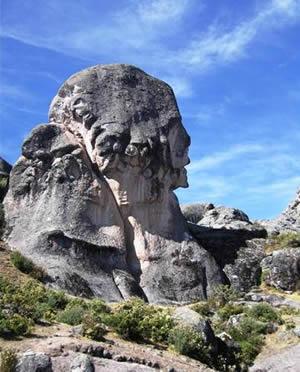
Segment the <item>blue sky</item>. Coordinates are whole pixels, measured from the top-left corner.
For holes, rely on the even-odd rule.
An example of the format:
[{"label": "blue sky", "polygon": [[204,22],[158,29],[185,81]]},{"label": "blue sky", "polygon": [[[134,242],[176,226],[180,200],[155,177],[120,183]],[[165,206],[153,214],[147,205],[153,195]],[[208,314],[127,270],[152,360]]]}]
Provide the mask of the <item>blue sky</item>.
[{"label": "blue sky", "polygon": [[191,0],[50,0],[46,1],[22,0],[1,0],[0,89],[0,155],[13,162],[19,157],[21,142],[35,125],[46,122],[49,103],[60,85],[71,74],[89,66],[102,63],[131,63],[171,84],[175,92],[185,125],[192,139],[190,151],[191,164],[188,170],[190,188],[176,191],[181,203],[206,201],[241,208],[252,218],[270,218],[276,216],[291,201],[300,183],[300,0],[249,0],[245,1]]}]

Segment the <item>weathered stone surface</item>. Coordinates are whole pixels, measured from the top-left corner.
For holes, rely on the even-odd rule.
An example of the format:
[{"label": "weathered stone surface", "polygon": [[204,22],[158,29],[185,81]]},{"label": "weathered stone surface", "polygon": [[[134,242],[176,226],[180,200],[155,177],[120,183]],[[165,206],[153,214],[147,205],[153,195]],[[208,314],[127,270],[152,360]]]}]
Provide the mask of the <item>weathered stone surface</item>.
[{"label": "weathered stone surface", "polygon": [[212,228],[217,229],[242,230],[255,231],[259,229],[262,230],[262,228],[254,224],[250,221],[248,216],[242,211],[238,209],[222,206],[217,207],[208,209],[203,216],[203,217],[198,223],[198,225]]},{"label": "weathered stone surface", "polygon": [[236,291],[244,293],[248,292],[251,288],[251,287],[260,285],[262,269],[261,268],[261,262],[265,256],[265,252],[264,248],[265,244],[265,239],[254,239],[252,240],[246,241],[246,246],[239,249],[237,253],[237,257],[232,264],[228,264],[224,266],[224,271],[228,278],[232,286]]},{"label": "weathered stone surface", "polygon": [[52,365],[51,360],[49,356],[43,353],[39,352],[28,351],[24,353],[23,353],[21,357],[18,359],[18,362],[16,368],[16,372],[52,372]]},{"label": "weathered stone surface", "polygon": [[209,203],[192,203],[194,204],[190,204],[182,205],[180,207],[182,212],[185,218],[188,222],[191,222],[197,224],[204,216],[206,212],[210,210],[215,208],[213,204]]},{"label": "weathered stone surface", "polygon": [[262,260],[261,264],[263,275],[264,281],[269,285],[282,290],[290,291],[294,291],[300,288],[300,248],[284,248],[284,249],[275,251],[271,254]]},{"label": "weathered stone surface", "polygon": [[73,372],[94,372],[94,365],[92,359],[89,355],[82,354],[78,354],[72,359],[70,369]]},{"label": "weathered stone surface", "polygon": [[190,140],[183,126],[174,95],[170,87],[166,84],[129,65],[98,65],[73,75],[62,86],[52,102],[49,113],[50,123],[36,128],[24,142],[21,157],[12,170],[10,188],[5,200],[7,220],[7,240],[12,247],[17,247],[22,253],[47,270],[53,286],[64,288],[75,294],[87,296],[96,295],[110,301],[117,301],[134,293],[139,293],[151,302],[186,302],[206,298],[211,292],[213,286],[223,281],[222,273],[215,260],[190,234],[173,190],[187,185],[185,166],[189,161],[187,154]]},{"label": "weathered stone surface", "polygon": [[259,221],[266,229],[269,234],[275,234],[283,232],[300,232],[300,188],[296,194],[295,198],[289,205],[286,210],[282,213],[276,218],[272,220],[265,220]]},{"label": "weathered stone surface", "polygon": [[12,168],[11,164],[10,164],[5,160],[1,157],[0,158],[0,176],[9,176],[10,172]]},{"label": "weathered stone surface", "polygon": [[176,308],[173,314],[173,319],[181,325],[188,327],[201,334],[204,341],[209,344],[215,344],[215,336],[212,328],[211,327],[210,323],[199,314],[193,310],[185,306]]},{"label": "weathered stone surface", "polygon": [[285,371],[290,372],[299,372],[300,370],[299,365],[300,367],[300,345],[293,345],[280,350],[280,352],[277,351],[272,355],[261,357],[258,358],[250,369],[251,372],[281,372]]}]

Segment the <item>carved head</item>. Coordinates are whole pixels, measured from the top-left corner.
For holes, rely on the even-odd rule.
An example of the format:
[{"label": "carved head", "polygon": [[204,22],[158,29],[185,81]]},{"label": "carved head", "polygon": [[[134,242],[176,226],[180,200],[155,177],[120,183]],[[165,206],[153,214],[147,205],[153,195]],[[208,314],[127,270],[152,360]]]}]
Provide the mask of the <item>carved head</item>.
[{"label": "carved head", "polygon": [[153,188],[153,182],[166,184],[169,189],[187,186],[185,167],[189,161],[187,153],[190,143],[190,139],[181,122],[181,118],[173,91],[167,84],[146,74],[138,68],[128,65],[97,65],[71,76],[61,87],[52,102],[49,113],[49,121],[62,124],[75,134],[86,148],[91,159],[108,178],[120,178],[119,173],[125,173],[131,176],[150,180]]}]

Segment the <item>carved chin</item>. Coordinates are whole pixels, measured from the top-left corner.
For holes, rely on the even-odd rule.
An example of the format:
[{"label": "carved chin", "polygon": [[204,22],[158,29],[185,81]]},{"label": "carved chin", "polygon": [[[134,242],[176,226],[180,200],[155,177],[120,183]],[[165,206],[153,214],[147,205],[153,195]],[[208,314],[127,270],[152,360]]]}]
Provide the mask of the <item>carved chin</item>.
[{"label": "carved chin", "polygon": [[186,188],[190,185],[188,185],[187,172],[185,168],[181,168],[183,169],[178,170],[179,175],[178,176],[175,180],[174,184],[174,188],[183,187],[181,188]]}]

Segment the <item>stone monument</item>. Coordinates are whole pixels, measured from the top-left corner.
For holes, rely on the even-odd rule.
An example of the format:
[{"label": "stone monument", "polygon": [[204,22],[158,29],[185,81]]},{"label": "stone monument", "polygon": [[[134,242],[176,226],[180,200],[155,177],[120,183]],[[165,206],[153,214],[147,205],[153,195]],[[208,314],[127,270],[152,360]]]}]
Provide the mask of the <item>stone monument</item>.
[{"label": "stone monument", "polygon": [[47,271],[49,283],[53,286],[65,289],[77,295],[101,297],[109,301],[117,301],[135,295],[142,297],[153,303],[183,303],[207,298],[214,286],[223,282],[223,274],[212,256],[194,240],[190,234],[173,190],[179,187],[188,187],[185,166],[189,163],[188,152],[190,139],[182,123],[174,94],[170,86],[133,66],[121,64],[117,65],[98,65],[82,71],[70,77],[61,87],[51,103],[49,114],[49,123],[37,126],[25,141],[22,148],[22,155],[13,168],[11,175],[9,191],[4,201],[7,224],[6,238],[11,247],[19,250]]}]

